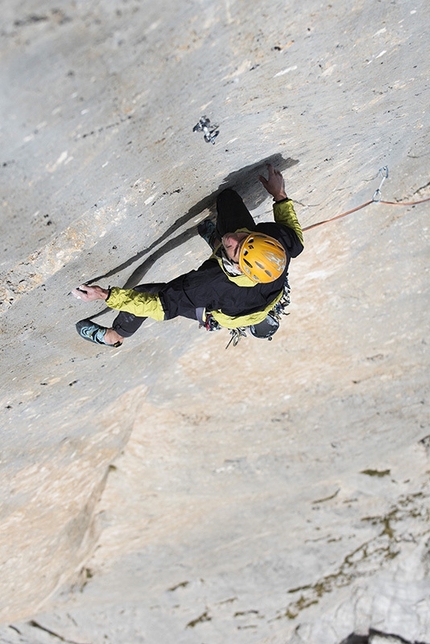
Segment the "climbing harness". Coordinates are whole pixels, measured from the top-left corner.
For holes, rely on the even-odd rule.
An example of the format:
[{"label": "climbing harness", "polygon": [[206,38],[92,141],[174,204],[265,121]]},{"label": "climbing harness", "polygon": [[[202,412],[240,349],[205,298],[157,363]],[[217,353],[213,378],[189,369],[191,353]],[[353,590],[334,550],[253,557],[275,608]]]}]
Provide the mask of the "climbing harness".
[{"label": "climbing harness", "polygon": [[[273,336],[280,327],[281,316],[290,314],[285,309],[290,305],[290,289],[287,279],[284,285],[283,293],[281,298],[268,313],[265,319],[260,323],[253,325],[234,328],[229,330],[231,337],[226,347],[226,349],[231,345],[236,347],[242,337],[247,337],[248,332],[254,337],[271,341]],[[200,308],[195,310],[199,323],[199,327],[211,332],[220,330],[223,328],[216,320],[211,313],[205,313],[204,309]]]},{"label": "climbing harness", "polygon": [[255,325],[251,325],[247,327],[240,327],[233,329],[229,329],[231,338],[226,347],[226,350],[231,344],[236,347],[242,337],[247,337],[247,330],[254,337],[271,341],[279,328],[282,315],[287,315],[290,313],[285,310],[290,304],[290,290],[287,279],[284,285],[283,294],[281,298],[269,312],[263,321]]},{"label": "climbing harness", "polygon": [[221,325],[218,322],[213,316],[211,313],[207,313],[209,314],[206,314],[205,319],[202,326],[208,331],[212,332],[213,331],[217,331],[222,329]]}]

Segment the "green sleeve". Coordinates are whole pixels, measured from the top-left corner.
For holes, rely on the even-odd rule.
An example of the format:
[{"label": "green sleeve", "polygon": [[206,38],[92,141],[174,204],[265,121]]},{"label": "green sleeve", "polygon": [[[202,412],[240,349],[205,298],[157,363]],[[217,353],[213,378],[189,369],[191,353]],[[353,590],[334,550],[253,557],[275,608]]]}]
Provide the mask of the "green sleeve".
[{"label": "green sleeve", "polygon": [[111,308],[131,313],[139,317],[150,317],[159,321],[164,320],[165,313],[160,300],[157,294],[152,294],[143,292],[139,292],[131,289],[121,289],[113,286],[106,302],[107,306]]},{"label": "green sleeve", "polygon": [[302,245],[304,246],[302,229],[295,212],[292,200],[287,199],[282,201],[273,203],[273,207],[275,222],[286,226],[294,230]]}]

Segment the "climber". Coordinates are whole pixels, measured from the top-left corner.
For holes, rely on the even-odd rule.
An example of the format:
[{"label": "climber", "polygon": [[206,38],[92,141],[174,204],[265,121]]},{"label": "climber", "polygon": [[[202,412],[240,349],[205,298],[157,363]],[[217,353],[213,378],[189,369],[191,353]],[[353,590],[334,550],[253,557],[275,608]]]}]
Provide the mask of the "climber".
[{"label": "climber", "polygon": [[256,327],[265,320],[268,314],[284,295],[290,259],[298,256],[303,251],[303,235],[292,202],[286,194],[284,180],[281,173],[268,164],[268,179],[260,175],[259,180],[274,200],[273,209],[275,221],[256,224],[238,193],[231,189],[222,190],[217,199],[217,215],[216,226],[209,218],[199,225],[199,233],[211,246],[213,253],[200,267],[165,283],[139,285],[132,289],[110,288],[82,285],[72,291],[73,296],[84,301],[103,300],[109,307],[120,311],[110,328],[103,327],[87,318],[78,322],[76,328],[81,337],[94,343],[117,347],[136,332],[147,317],[162,321],[181,316],[197,320],[210,331],[215,325],[232,329],[251,326]]}]

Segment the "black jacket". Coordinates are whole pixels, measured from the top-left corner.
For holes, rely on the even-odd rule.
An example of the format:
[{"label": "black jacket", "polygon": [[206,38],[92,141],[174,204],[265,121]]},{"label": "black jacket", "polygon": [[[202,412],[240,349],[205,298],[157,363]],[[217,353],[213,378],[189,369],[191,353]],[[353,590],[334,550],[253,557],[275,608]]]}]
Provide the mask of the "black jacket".
[{"label": "black jacket", "polygon": [[266,307],[282,292],[287,276],[290,259],[298,256],[303,251],[303,245],[295,230],[285,225],[272,222],[264,222],[256,225],[255,230],[268,235],[278,240],[284,246],[287,256],[287,265],[282,275],[276,280],[267,284],[257,283],[250,287],[239,286],[229,279],[227,275],[220,266],[219,262],[214,255],[202,264],[198,269],[180,276],[165,284],[158,293],[165,313],[165,319],[170,319],[179,316],[196,319],[196,309],[204,308],[208,311],[220,310],[228,316],[243,316],[260,311]]}]

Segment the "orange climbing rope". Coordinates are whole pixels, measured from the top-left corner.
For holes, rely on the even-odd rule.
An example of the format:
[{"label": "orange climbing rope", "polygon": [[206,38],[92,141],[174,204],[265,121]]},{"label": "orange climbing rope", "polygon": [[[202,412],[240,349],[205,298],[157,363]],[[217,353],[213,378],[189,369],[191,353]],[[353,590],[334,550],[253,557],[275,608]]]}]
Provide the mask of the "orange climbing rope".
[{"label": "orange climbing rope", "polygon": [[336,220],[342,218],[368,206],[373,203],[380,203],[386,205],[409,206],[415,205],[430,201],[430,197],[420,200],[412,202],[401,202],[383,201],[377,198],[381,193],[381,187],[383,183],[388,176],[388,167],[386,166],[380,170],[379,173],[383,173],[383,177],[379,187],[375,192],[372,199],[356,207],[338,215],[305,227],[301,230],[306,231]]},{"label": "orange climbing rope", "polygon": [[352,209],[328,219],[316,223],[303,228],[302,230],[305,231],[309,230],[327,223],[344,217],[357,211],[364,208],[373,203],[379,203],[387,205],[410,206],[420,204],[425,202],[430,201],[430,197],[424,199],[412,202],[400,202],[382,201],[371,200],[364,203]]},{"label": "orange climbing rope", "polygon": [[373,199],[363,204],[345,212],[328,219],[321,221],[303,228],[302,231],[306,231],[311,229],[341,218],[353,213],[373,203]]}]

